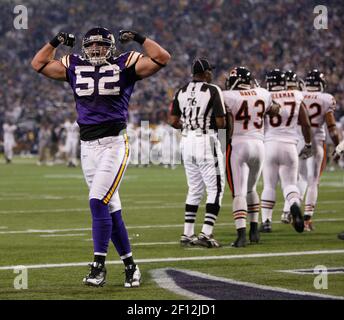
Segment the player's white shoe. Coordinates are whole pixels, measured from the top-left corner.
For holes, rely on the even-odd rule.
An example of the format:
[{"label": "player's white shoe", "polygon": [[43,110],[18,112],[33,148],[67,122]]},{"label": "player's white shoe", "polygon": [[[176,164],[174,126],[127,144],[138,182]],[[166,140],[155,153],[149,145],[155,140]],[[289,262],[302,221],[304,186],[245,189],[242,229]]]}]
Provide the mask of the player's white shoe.
[{"label": "player's white shoe", "polygon": [[126,277],[125,280],[124,287],[128,288],[133,287],[139,287],[140,285],[141,278],[141,274],[138,266],[134,264],[135,265],[130,265],[125,268],[125,273]]},{"label": "player's white shoe", "polygon": [[202,232],[201,232],[197,238],[193,241],[192,241],[191,245],[196,246],[204,247],[209,248],[218,248],[221,246],[218,241],[214,239],[213,235],[207,235]]},{"label": "player's white shoe", "polygon": [[281,216],[281,222],[285,224],[290,224],[291,222],[291,216],[289,212],[283,212]]},{"label": "player's white shoe", "polygon": [[180,239],[180,244],[182,247],[186,247],[192,245],[192,243],[198,239],[196,235],[188,236],[183,234]]},{"label": "player's white shoe", "polygon": [[103,286],[105,284],[106,274],[106,270],[105,265],[102,264],[97,262],[94,262],[90,264],[89,265],[91,269],[89,274],[83,279],[83,283],[86,285],[92,286],[99,287]]}]

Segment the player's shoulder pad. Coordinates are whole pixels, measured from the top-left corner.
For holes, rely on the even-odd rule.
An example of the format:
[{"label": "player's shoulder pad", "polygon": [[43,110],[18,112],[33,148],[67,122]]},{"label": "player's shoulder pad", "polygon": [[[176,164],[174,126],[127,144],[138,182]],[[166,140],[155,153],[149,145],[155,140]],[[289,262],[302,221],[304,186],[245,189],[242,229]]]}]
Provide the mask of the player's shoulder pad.
[{"label": "player's shoulder pad", "polygon": [[322,98],[325,103],[325,105],[327,105],[329,109],[329,111],[332,110],[333,112],[336,108],[336,101],[333,95],[332,95],[328,93],[323,93],[322,96]]},{"label": "player's shoulder pad", "polygon": [[223,93],[220,87],[214,84],[209,83],[205,83],[207,84],[204,84],[207,90],[208,88],[211,93],[212,94],[216,94],[217,92],[223,101]]},{"label": "player's shoulder pad", "polygon": [[250,89],[253,90],[255,90],[258,94],[267,95],[265,96],[270,96],[271,94],[266,88],[258,87]]},{"label": "player's shoulder pad", "polygon": [[236,96],[236,91],[234,90],[223,90],[222,93],[224,98],[232,98]]},{"label": "player's shoulder pad", "polygon": [[68,69],[70,64],[70,55],[65,55],[60,59],[61,63],[65,66],[64,67]]},{"label": "player's shoulder pad", "polygon": [[61,61],[64,66],[68,69],[72,63],[77,63],[77,61],[86,61],[82,57],[76,54],[69,54],[71,55],[66,55],[61,58]]},{"label": "player's shoulder pad", "polygon": [[299,90],[293,90],[293,91],[295,98],[302,100],[303,100],[304,96],[303,92],[302,92]]},{"label": "player's shoulder pad", "polygon": [[121,55],[122,56],[126,58],[125,61],[125,68],[128,68],[135,64],[139,59],[143,57],[143,54],[135,51],[129,51],[131,52],[127,52]]},{"label": "player's shoulder pad", "polygon": [[333,95],[328,93],[322,93],[322,97],[324,101],[325,100],[327,102],[332,104],[333,102],[336,103],[336,101]]}]

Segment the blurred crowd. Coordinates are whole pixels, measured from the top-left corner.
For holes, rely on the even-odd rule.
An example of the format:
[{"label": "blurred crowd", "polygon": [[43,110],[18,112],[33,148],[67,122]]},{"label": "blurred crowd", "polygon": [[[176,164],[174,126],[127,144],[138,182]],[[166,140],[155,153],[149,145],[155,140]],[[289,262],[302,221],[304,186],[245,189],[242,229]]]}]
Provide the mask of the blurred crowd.
[{"label": "blurred crowd", "polygon": [[[338,105],[336,113],[337,121],[344,115],[344,66],[343,62],[344,42],[342,38],[344,7],[341,0],[323,1],[328,9],[328,30],[315,30],[313,23],[316,16],[312,11],[319,1],[307,0],[294,1],[288,0],[265,1],[259,0],[170,0],[166,1],[156,0],[129,0],[123,1],[101,0],[76,1],[66,0],[32,0],[22,1],[28,10],[28,30],[16,30],[13,25],[15,1],[5,0],[0,2],[0,71],[3,79],[0,88],[0,128],[6,119],[11,118],[16,124],[18,128],[16,133],[17,143],[29,153],[37,150],[37,137],[42,123],[48,122],[52,128],[57,127],[69,116],[73,116],[74,110],[73,95],[67,83],[51,81],[35,73],[30,66],[31,60],[36,51],[60,30],[76,34],[78,43],[72,52],[80,52],[81,38],[88,29],[99,25],[109,28],[116,35],[120,29],[131,29],[136,30],[157,41],[171,53],[172,59],[168,67],[149,79],[137,83],[131,100],[129,121],[136,126],[143,120],[149,120],[153,125],[165,118],[175,90],[189,80],[191,72],[190,67],[195,56],[206,56],[216,66],[214,83],[223,88],[226,75],[231,67],[241,65],[249,67],[260,83],[264,86],[264,76],[267,70],[277,67],[284,69],[294,69],[302,78],[311,68],[317,68],[325,73],[328,83],[327,91],[336,97]],[[124,46],[117,42],[118,52],[132,50],[142,51],[136,43]],[[72,51],[61,46],[58,50],[58,58]]]}]

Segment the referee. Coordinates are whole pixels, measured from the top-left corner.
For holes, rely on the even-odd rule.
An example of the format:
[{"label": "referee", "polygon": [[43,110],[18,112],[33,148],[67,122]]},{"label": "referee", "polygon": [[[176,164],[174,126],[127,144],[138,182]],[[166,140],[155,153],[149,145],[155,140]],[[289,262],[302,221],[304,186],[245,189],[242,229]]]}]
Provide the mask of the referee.
[{"label": "referee", "polygon": [[[171,126],[177,129],[182,129],[181,151],[185,168],[188,186],[188,193],[186,198],[184,231],[180,241],[182,246],[195,245],[210,248],[215,248],[221,246],[213,237],[213,230],[220,208],[224,190],[225,180],[223,156],[217,134],[218,129],[225,129],[225,108],[221,90],[218,86],[211,84],[213,68],[206,58],[196,58],[192,66],[192,81],[177,91],[172,104],[169,122]],[[197,238],[194,229],[197,211],[205,190],[207,191],[206,211],[202,230]]]}]

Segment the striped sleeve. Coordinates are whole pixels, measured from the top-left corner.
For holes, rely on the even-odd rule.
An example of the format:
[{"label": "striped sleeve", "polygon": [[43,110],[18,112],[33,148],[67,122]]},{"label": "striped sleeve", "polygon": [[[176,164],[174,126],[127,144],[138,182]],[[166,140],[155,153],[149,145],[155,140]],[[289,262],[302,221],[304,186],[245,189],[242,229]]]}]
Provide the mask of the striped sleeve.
[{"label": "striped sleeve", "polygon": [[182,114],[182,112],[181,112],[178,98],[180,90],[179,89],[175,96],[173,100],[172,104],[170,108],[170,113],[172,116],[176,116],[180,117]]},{"label": "striped sleeve", "polygon": [[139,53],[140,52],[131,51],[125,63],[125,67],[128,68],[136,64],[139,59],[143,57],[143,54]]},{"label": "striped sleeve", "polygon": [[225,116],[226,112],[225,107],[223,95],[222,91],[218,86],[214,85],[209,85],[209,87],[211,94],[211,98],[210,103],[213,109],[213,113],[215,117],[220,117]]},{"label": "striped sleeve", "polygon": [[66,55],[62,57],[61,60],[62,64],[68,69],[70,65],[70,55]]}]

